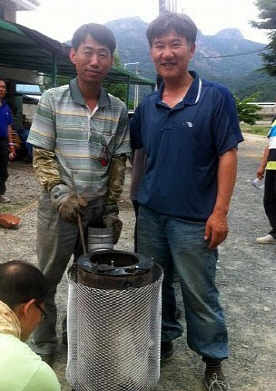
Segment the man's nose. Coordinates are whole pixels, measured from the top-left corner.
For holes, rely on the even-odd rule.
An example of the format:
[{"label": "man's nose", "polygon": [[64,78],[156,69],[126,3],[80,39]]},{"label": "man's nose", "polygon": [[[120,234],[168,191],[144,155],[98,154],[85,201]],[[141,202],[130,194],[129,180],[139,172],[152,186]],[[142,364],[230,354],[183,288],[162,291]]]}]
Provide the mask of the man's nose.
[{"label": "man's nose", "polygon": [[165,58],[169,58],[173,57],[173,52],[169,46],[165,46],[167,47],[164,47],[163,52],[163,57]]},{"label": "man's nose", "polygon": [[97,54],[92,54],[90,58],[90,65],[95,67],[99,66],[99,58]]}]

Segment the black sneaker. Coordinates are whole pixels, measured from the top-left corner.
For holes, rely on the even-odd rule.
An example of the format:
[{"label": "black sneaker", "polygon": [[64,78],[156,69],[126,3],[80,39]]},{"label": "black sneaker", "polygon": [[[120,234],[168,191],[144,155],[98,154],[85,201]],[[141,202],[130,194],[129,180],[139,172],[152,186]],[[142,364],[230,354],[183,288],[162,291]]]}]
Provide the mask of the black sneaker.
[{"label": "black sneaker", "polygon": [[226,391],[230,390],[230,386],[226,379],[224,374],[223,373],[221,365],[221,361],[207,358],[202,358],[204,359],[202,360],[206,362],[205,379],[206,387],[208,391]]},{"label": "black sneaker", "polygon": [[167,361],[173,357],[174,351],[173,345],[172,341],[168,341],[170,342],[161,342],[161,362],[163,362]]}]

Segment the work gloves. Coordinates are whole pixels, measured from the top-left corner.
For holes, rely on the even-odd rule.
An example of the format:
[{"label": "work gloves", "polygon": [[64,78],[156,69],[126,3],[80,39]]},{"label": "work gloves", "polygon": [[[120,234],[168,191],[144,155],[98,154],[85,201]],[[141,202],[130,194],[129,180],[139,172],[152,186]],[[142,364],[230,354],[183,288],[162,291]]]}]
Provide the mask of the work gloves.
[{"label": "work gloves", "polygon": [[111,205],[105,205],[104,207],[104,211],[102,217],[102,222],[104,227],[108,228],[112,227],[113,229],[113,243],[116,244],[119,240],[122,229],[123,224],[118,215],[119,213],[119,209],[116,203]]},{"label": "work gloves", "polygon": [[81,217],[87,204],[87,200],[74,194],[72,190],[68,186],[63,184],[60,184],[53,187],[50,192],[50,198],[52,203],[57,209],[60,215],[65,221],[70,222],[78,222],[78,213]]}]

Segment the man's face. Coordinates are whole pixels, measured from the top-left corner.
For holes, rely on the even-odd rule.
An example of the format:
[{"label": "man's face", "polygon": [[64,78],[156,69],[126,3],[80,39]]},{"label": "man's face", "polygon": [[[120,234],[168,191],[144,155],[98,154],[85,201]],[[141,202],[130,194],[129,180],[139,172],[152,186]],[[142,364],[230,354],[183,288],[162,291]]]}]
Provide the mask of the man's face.
[{"label": "man's face", "polygon": [[89,34],[76,51],[73,47],[70,53],[70,58],[72,62],[75,66],[78,74],[79,83],[87,85],[94,84],[100,84],[107,74],[111,67],[113,63],[113,57],[110,52],[109,48],[95,41]]},{"label": "man's face", "polygon": [[6,85],[4,81],[0,80],[0,99],[4,98],[4,97],[6,93]]},{"label": "man's face", "polygon": [[195,44],[188,43],[186,38],[180,36],[173,30],[163,36],[154,39],[150,52],[158,74],[166,81],[166,79],[178,79],[182,77],[187,71],[190,59],[193,57],[195,50]]},{"label": "man's face", "polygon": [[43,319],[44,307],[44,303],[37,305],[36,300],[32,298],[29,302],[19,305],[19,309],[15,312],[20,322],[21,328],[21,335],[20,339],[24,342],[28,339],[31,334],[41,322]]}]

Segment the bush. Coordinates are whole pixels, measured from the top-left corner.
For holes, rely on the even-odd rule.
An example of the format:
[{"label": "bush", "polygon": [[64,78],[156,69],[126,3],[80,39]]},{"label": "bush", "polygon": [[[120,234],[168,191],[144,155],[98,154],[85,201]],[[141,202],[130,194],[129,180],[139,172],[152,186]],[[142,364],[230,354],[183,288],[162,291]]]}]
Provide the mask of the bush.
[{"label": "bush", "polygon": [[235,96],[235,100],[237,108],[239,121],[242,122],[246,123],[250,125],[255,125],[256,121],[262,119],[262,117],[256,113],[260,110],[258,105],[254,104],[255,96],[253,96],[243,99],[241,99]]}]

